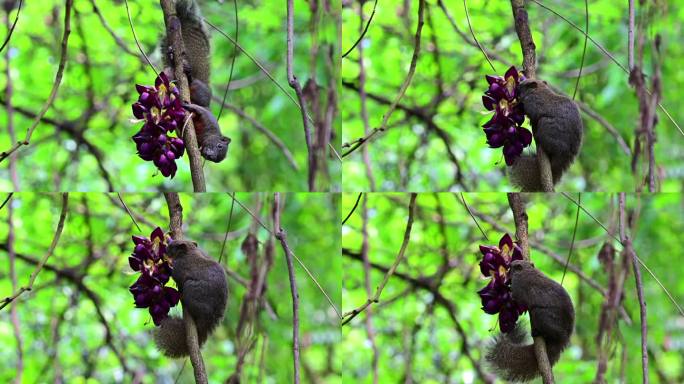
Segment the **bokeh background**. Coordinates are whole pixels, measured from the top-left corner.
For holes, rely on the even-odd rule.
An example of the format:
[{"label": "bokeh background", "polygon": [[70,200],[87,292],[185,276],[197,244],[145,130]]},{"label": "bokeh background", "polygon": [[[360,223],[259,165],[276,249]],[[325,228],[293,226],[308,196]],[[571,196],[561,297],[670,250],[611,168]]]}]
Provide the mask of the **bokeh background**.
[{"label": "bokeh background", "polygon": [[[388,129],[366,144],[367,156],[361,148],[343,159],[344,191],[514,191],[504,172],[505,164],[501,149],[489,149],[481,126],[492,116],[484,108],[481,98],[488,85],[484,75],[503,75],[512,64],[521,70],[522,56],[514,25],[510,2],[478,0],[468,2],[432,0],[426,2],[420,53],[412,82],[389,121]],[[636,172],[631,167],[636,129],[640,126],[638,100],[628,82],[628,75],[589,40],[576,98],[581,109],[585,130],[584,144],[579,157],[556,188],[560,191],[639,191],[645,177],[648,159],[643,154],[638,158]],[[343,145],[366,135],[362,110],[361,86],[365,91],[368,131],[380,127],[383,118],[407,76],[413,52],[419,1],[378,1],[372,22],[360,44],[342,62]],[[684,86],[684,75],[680,69],[684,54],[682,47],[684,10],[681,3],[669,1],[637,5],[637,25],[642,22],[645,40],[643,69],[649,86],[654,74],[652,44],[657,33],[661,37],[659,63],[662,77],[662,103],[680,127],[684,127],[684,112],[678,105],[680,91]],[[531,1],[525,3],[538,58],[537,77],[546,81],[570,98],[574,94],[584,46],[584,35],[551,12]],[[623,66],[627,68],[628,2],[589,1],[589,34]],[[661,191],[682,191],[684,171],[684,136],[662,111],[658,110],[655,151],[658,186]],[[372,13],[375,1],[345,2],[342,14],[343,24],[342,45],[345,52],[357,40]],[[546,0],[540,2],[585,30],[585,1]],[[467,3],[473,33],[492,60],[493,70],[472,37],[464,8]]]},{"label": "bokeh background", "polygon": [[[193,382],[193,370],[189,359],[168,359],[157,351],[152,340],[153,323],[147,309],[136,308],[129,287],[139,276],[129,268],[128,258],[133,251],[132,235],[148,236],[157,225],[168,231],[168,211],[164,198],[157,194],[121,194],[122,199],[141,228],[139,232],[116,194],[71,193],[64,230],[57,246],[38,275],[33,288],[0,311],[0,381],[9,383],[20,377],[22,383],[50,382],[157,383]],[[266,248],[272,236],[236,203],[230,220],[232,199],[228,194],[181,194],[184,236],[195,241],[215,260],[219,259],[225,238],[222,262],[228,273],[229,300],[224,319],[202,350],[209,382],[225,382],[236,370],[238,350],[252,342],[245,356],[241,379],[245,382],[284,383],[292,379],[292,302],[286,262],[279,243],[275,241],[264,295],[258,302],[255,316],[247,319],[245,331],[237,335],[236,328],[252,277],[250,263],[240,247],[250,231],[258,238],[258,265],[266,265]],[[339,255],[339,197],[329,194],[282,194],[282,227],[286,230],[290,247],[320,284],[338,309],[341,301],[341,261]],[[0,297],[5,298],[27,283],[38,262],[47,252],[60,215],[61,194],[16,193],[0,211]],[[340,334],[338,318],[321,291],[295,260],[295,270],[299,293],[302,378],[305,382],[340,383],[341,371],[338,349]],[[237,193],[235,197],[271,229],[273,195]],[[180,305],[170,310],[177,317],[182,313]],[[19,360],[24,364],[20,372],[16,366]],[[13,289],[12,267],[17,283]],[[14,251],[14,258],[9,253],[10,245]]]},{"label": "bokeh background", "polygon": [[[8,159],[0,163],[0,190],[55,191],[193,191],[187,154],[177,161],[179,170],[174,179],[164,178],[151,163],[138,158],[132,137],[143,124],[133,121],[131,106],[139,97],[134,84],[153,85],[156,76],[136,45],[123,1],[74,1],[65,73],[55,101],[33,134],[30,146],[19,149],[16,170],[17,185],[12,185]],[[219,121],[223,134],[232,139],[226,160],[218,164],[205,162],[204,171],[208,191],[307,191],[307,153],[300,111],[287,95],[297,98],[286,80],[286,3],[258,0],[237,2],[237,26],[233,2],[200,1],[203,16],[224,33],[234,38],[238,27],[238,43],[263,65],[285,90],[280,89],[245,54],[238,51],[226,104]],[[20,140],[48,97],[55,78],[64,26],[64,0],[24,2],[11,39],[0,60],[0,118],[3,128],[9,126],[6,103],[8,73],[11,80],[11,101],[13,109],[13,131]],[[338,149],[341,125],[337,103],[339,60],[340,6],[338,0],[315,7],[306,2],[296,2],[294,72],[305,89],[309,113],[316,123],[314,137],[317,143],[322,143],[325,129],[333,146]],[[166,30],[159,2],[130,0],[128,4],[138,41],[157,69],[163,68],[159,43]],[[211,59],[212,111],[217,117],[227,85],[235,46],[210,26],[213,53]],[[315,190],[339,190],[340,162],[325,145],[321,144]],[[0,133],[0,152],[12,146],[8,129]],[[14,21],[16,10],[0,17],[3,26]],[[0,27],[2,36],[6,36],[7,28]]]},{"label": "bokeh background", "polygon": [[[498,330],[497,316],[485,315],[477,292],[489,282],[481,276],[479,245],[498,245],[503,233],[509,233],[515,240],[515,227],[506,194],[441,193],[437,194],[418,194],[413,225],[405,257],[385,286],[379,300],[342,328],[343,373],[345,382],[373,383],[373,361],[377,361],[377,374],[381,383],[472,383],[493,382],[483,358],[485,350]],[[564,264],[572,241],[578,206],[561,194],[527,194],[531,258],[536,266],[551,278],[563,284],[573,300],[576,313],[576,328],[569,347],[553,370],[557,382],[594,383],[601,349],[606,355],[606,382],[641,383],[641,355],[639,305],[630,260],[624,269],[622,248],[612,236],[617,233],[618,200],[616,194],[581,194],[581,206],[609,230],[610,235],[585,212],[580,211],[573,251],[568,270],[563,279]],[[364,195],[342,231],[343,263],[343,305],[345,313],[363,304],[368,298],[366,283],[373,294],[398,254],[407,224],[409,194],[371,193]],[[627,216],[636,253],[681,305],[684,292],[679,261],[684,254],[678,245],[683,226],[680,218],[684,212],[681,194],[626,195]],[[684,380],[682,353],[684,343],[684,327],[681,314],[649,273],[641,266],[648,322],[648,347],[651,382],[678,383]],[[602,294],[610,289],[611,270],[617,276],[624,273],[623,295],[619,301],[624,310],[619,310],[610,328],[600,323],[607,300]],[[351,211],[359,195],[348,193],[342,199],[342,217]],[[363,216],[367,218],[368,268],[363,267]],[[599,260],[599,252],[606,243],[616,249],[611,259]],[[576,202],[577,194],[568,194]],[[521,320],[530,321],[526,313]],[[463,206],[463,197],[470,211]]]}]

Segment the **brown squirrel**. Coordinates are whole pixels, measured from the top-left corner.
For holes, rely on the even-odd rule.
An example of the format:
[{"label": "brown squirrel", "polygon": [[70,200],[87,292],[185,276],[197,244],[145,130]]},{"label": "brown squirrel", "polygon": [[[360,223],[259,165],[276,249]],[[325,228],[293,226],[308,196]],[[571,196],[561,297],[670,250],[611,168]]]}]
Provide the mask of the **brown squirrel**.
[{"label": "brown squirrel", "polygon": [[[185,56],[183,64],[190,86],[191,103],[183,106],[196,115],[193,121],[197,135],[201,154],[207,160],[218,163],[226,157],[228,146],[231,140],[222,135],[216,118],[209,109],[212,93],[209,83],[210,71],[210,54],[209,33],[204,23],[198,6],[195,0],[177,0],[175,6],[177,15],[180,21],[185,52]],[[164,58],[167,62],[166,71],[169,78],[174,79],[173,72],[169,65],[171,61],[167,47],[162,44]]]},{"label": "brown squirrel", "polygon": [[[560,284],[549,278],[536,268],[529,261],[517,260],[512,262],[510,271],[512,295],[514,300],[527,307],[530,314],[531,332],[533,337],[541,336],[545,342],[549,361],[552,366],[558,361],[561,353],[567,346],[574,327],[575,314],[572,302],[567,292]],[[528,381],[538,376],[539,372],[533,344],[525,344],[526,332],[519,322],[510,333],[496,335],[494,343],[487,352],[486,359],[498,374],[506,380],[513,381]]]},{"label": "brown squirrel", "polygon": [[[579,152],[582,143],[583,125],[577,105],[567,97],[553,92],[545,82],[537,79],[526,79],[517,86],[518,99],[530,121],[536,144],[548,155],[550,161],[553,181],[554,185],[558,182],[565,171],[572,163]],[[511,168],[510,173],[512,183],[527,192],[542,191],[539,167],[536,155],[521,155],[514,163]]]},{"label": "brown squirrel", "polygon": [[[181,296],[180,300],[184,308],[187,308],[196,325],[200,347],[209,335],[219,323],[225,311],[228,293],[227,288],[226,276],[222,266],[204,253],[195,242],[184,240],[173,240],[167,247],[167,253],[173,264],[172,276],[177,285]],[[160,327],[155,329],[154,338],[157,346],[166,356],[173,357],[188,356],[185,325],[182,318],[170,316],[161,321]]]}]

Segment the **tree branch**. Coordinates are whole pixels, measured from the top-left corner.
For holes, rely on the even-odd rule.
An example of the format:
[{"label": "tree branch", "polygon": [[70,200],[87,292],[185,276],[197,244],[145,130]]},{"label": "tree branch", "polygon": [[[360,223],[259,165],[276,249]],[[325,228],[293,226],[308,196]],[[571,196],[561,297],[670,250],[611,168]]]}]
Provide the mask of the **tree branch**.
[{"label": "tree branch", "polygon": [[[516,31],[520,41],[523,58],[523,68],[525,75],[529,78],[536,78],[536,61],[535,44],[533,40],[529,26],[527,13],[524,0],[511,0],[512,9]],[[547,192],[553,192],[553,180],[550,163],[548,156],[538,144],[537,146],[537,160],[539,166],[542,191]]]},{"label": "tree branch", "polygon": [[[291,292],[293,311],[293,354],[294,376],[294,384],[300,384],[300,353],[299,330],[299,298],[293,261],[293,254],[287,242],[286,232],[281,227],[281,214],[280,195],[277,191],[274,195],[274,222],[275,238],[279,240],[284,251],[287,264]],[[292,0],[288,0],[290,5]]]},{"label": "tree branch", "polygon": [[[523,256],[525,260],[530,260],[529,254],[528,235],[528,217],[525,209],[525,205],[519,193],[508,193],[509,205],[513,214],[516,227],[516,234],[523,252]],[[553,374],[546,350],[546,345],[544,339],[538,336],[533,338],[534,342],[534,349],[537,360],[538,367],[544,384],[554,384],[554,379]]]},{"label": "tree branch", "polygon": [[[172,52],[174,76],[179,85],[182,101],[187,103],[190,102],[190,90],[188,80],[183,68],[183,59],[185,56],[185,50],[182,38],[181,24],[176,14],[174,3],[170,0],[160,0],[166,26],[166,33],[167,39],[165,43],[169,45]],[[205,192],[206,188],[204,176],[202,168],[202,161],[198,146],[197,138],[192,119],[189,118],[182,135],[188,155],[194,192]]]},{"label": "tree branch", "polygon": [[[199,384],[208,384],[207,376],[199,345],[199,340],[196,327],[195,322],[185,305],[183,305],[183,316],[186,332],[186,338],[191,362],[194,370],[195,382]],[[182,207],[178,193],[164,193],[168,208],[169,214],[169,220],[170,230],[172,234],[172,238],[177,240],[182,238]]]}]

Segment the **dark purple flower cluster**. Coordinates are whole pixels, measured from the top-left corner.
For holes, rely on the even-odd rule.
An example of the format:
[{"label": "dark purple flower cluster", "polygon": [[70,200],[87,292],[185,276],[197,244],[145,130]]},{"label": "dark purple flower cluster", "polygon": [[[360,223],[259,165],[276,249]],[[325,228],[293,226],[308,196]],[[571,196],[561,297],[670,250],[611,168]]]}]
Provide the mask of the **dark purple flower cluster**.
[{"label": "dark purple flower cluster", "polygon": [[168,136],[182,126],[186,113],[182,105],[178,87],[170,81],[165,73],[161,72],[155,81],[155,86],[153,87],[136,84],[136,89],[140,96],[137,102],[131,106],[135,117],[144,121],[143,128],[131,138],[136,144],[139,156],[144,160],[153,162],[165,177],[174,177],[177,169],[175,161],[184,154],[184,141],[179,137]]},{"label": "dark purple flower cluster", "polygon": [[522,250],[517,244],[513,242],[509,234],[505,234],[501,239],[498,247],[480,245],[480,250],[483,255],[482,261],[480,263],[480,270],[485,277],[492,277],[492,280],[482,289],[478,293],[482,299],[483,311],[489,314],[499,314],[499,324],[501,332],[505,333],[512,330],[519,316],[528,309],[515,302],[512,297],[510,287],[510,279],[508,273],[510,269],[510,264],[515,260],[522,260]]},{"label": "dark purple flower cluster", "polygon": [[525,79],[524,75],[518,73],[515,67],[511,66],[503,77],[485,75],[486,79],[489,84],[489,88],[482,97],[482,101],[485,108],[490,111],[494,110],[494,116],[483,126],[487,139],[487,143],[492,148],[498,148],[503,146],[503,153],[507,166],[512,165],[517,157],[522,153],[523,149],[531,144],[532,135],[529,130],[521,126],[524,120],[524,113],[516,98],[516,88],[520,81]]},{"label": "dark purple flower cluster", "polygon": [[160,325],[161,321],[168,316],[169,309],[177,304],[180,298],[180,294],[176,289],[165,286],[171,275],[172,267],[166,253],[166,247],[169,239],[158,226],[151,234],[149,238],[138,236],[132,236],[135,247],[132,255],[129,259],[129,264],[132,269],[141,273],[140,277],[129,289],[134,297],[136,308],[149,308],[149,312],[156,326]]}]

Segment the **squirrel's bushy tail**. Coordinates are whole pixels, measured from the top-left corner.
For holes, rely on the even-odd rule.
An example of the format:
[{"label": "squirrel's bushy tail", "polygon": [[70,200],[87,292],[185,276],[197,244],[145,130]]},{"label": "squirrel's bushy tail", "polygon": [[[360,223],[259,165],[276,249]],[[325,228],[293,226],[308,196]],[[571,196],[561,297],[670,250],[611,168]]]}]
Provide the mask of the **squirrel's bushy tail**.
[{"label": "squirrel's bushy tail", "polygon": [[[512,184],[520,188],[522,192],[537,192],[542,191],[541,178],[536,154],[530,155],[523,154],[516,160],[510,168],[509,174]],[[569,166],[572,161],[565,161],[559,158],[550,158],[553,181],[553,185],[557,184],[563,174]]]},{"label": "squirrel's bushy tail", "polygon": [[[189,352],[187,344],[185,325],[183,319],[170,316],[161,321],[161,325],[154,330],[154,340],[159,350],[165,355],[171,357],[180,357],[187,356]],[[201,347],[207,339],[208,333],[208,328],[197,326],[199,345]]]},{"label": "squirrel's bushy tail", "polygon": [[[539,371],[533,344],[525,345],[526,335],[525,329],[518,323],[512,331],[507,334],[502,333],[496,336],[493,344],[487,352],[486,359],[493,369],[499,376],[508,381],[528,381],[533,379],[539,375]],[[553,341],[555,340],[545,340],[548,358],[552,366],[558,361],[564,346]]]}]

